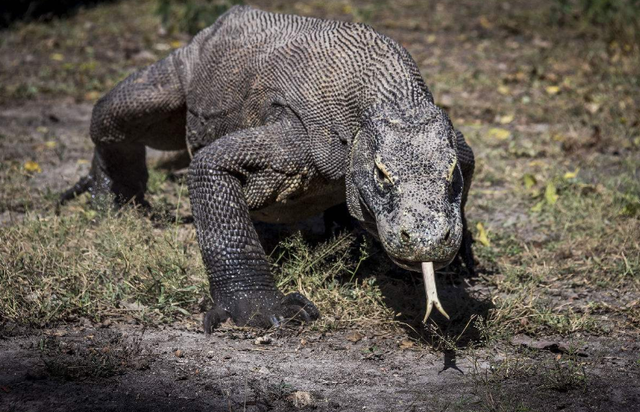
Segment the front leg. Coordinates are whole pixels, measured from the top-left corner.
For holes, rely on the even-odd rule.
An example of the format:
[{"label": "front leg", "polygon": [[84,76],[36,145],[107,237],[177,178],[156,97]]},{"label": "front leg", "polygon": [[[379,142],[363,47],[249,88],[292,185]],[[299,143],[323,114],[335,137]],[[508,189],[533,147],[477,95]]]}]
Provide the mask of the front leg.
[{"label": "front leg", "polygon": [[310,165],[304,143],[304,129],[295,121],[285,119],[277,123],[241,131],[225,136],[199,151],[193,159],[189,173],[189,185],[190,197],[199,243],[209,279],[211,295],[215,306],[205,317],[205,329],[207,333],[220,322],[230,317],[238,324],[263,327],[276,326],[286,319],[297,318],[308,322],[319,317],[318,311],[312,303],[300,294],[284,295],[276,288],[265,253],[261,245],[248,211],[266,206],[300,189]]}]

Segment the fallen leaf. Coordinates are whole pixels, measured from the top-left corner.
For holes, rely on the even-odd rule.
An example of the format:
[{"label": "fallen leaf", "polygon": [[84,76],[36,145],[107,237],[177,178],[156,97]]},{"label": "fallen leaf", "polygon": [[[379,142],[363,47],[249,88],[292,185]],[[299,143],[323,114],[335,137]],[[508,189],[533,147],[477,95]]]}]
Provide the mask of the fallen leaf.
[{"label": "fallen leaf", "polygon": [[489,30],[493,28],[495,26],[489,20],[486,16],[482,15],[481,17],[480,15],[479,21],[480,25],[485,29]]},{"label": "fallen leaf", "polygon": [[534,160],[530,162],[529,161],[529,166],[532,167],[539,167],[544,168],[547,166],[546,163],[540,160]]},{"label": "fallen leaf", "polygon": [[557,191],[555,186],[553,182],[549,182],[546,187],[545,192],[545,199],[548,205],[553,205],[557,202],[558,198]]},{"label": "fallen leaf", "polygon": [[45,145],[47,148],[52,149],[56,147],[57,145],[58,144],[54,141],[47,141],[46,140]]},{"label": "fallen leaf", "polygon": [[40,166],[37,162],[32,161],[28,161],[24,164],[24,168],[27,172],[34,173],[41,173],[42,171],[41,167]]},{"label": "fallen leaf", "polygon": [[48,128],[43,126],[40,126],[36,128],[36,131],[40,133],[44,133],[43,134],[48,132]]},{"label": "fallen leaf", "polygon": [[169,43],[172,48],[178,48],[183,46],[183,42],[179,41],[180,40],[176,40]]},{"label": "fallen leaf", "polygon": [[502,85],[497,88],[498,93],[502,95],[507,95],[510,93],[510,89],[508,86]]},{"label": "fallen leaf", "polygon": [[87,92],[84,97],[86,101],[92,101],[98,99],[100,96],[100,92],[96,91],[89,91],[91,92]]},{"label": "fallen leaf", "polygon": [[64,55],[60,53],[54,53],[50,55],[51,60],[58,61],[63,61],[64,59]]},{"label": "fallen leaf", "polygon": [[511,123],[514,119],[514,114],[510,114],[508,115],[500,116],[498,120],[500,124],[507,124]]},{"label": "fallen leaf", "polygon": [[576,178],[580,169],[581,168],[578,168],[574,170],[576,171],[570,172],[566,172],[563,176],[564,179],[567,180],[571,179]]},{"label": "fallen leaf", "polygon": [[89,164],[89,161],[86,159],[78,159],[76,163],[79,165]]},{"label": "fallen leaf", "polygon": [[594,114],[598,112],[600,108],[600,105],[596,103],[589,103],[585,105],[585,107],[590,114]]},{"label": "fallen leaf", "polygon": [[428,44],[432,44],[436,42],[436,35],[432,34],[431,34],[427,36],[426,40]]},{"label": "fallen leaf", "polygon": [[488,132],[488,137],[499,140],[505,140],[509,138],[511,136],[511,132],[509,130],[501,128],[490,128]]},{"label": "fallen leaf", "polygon": [[158,43],[154,45],[154,49],[158,50],[159,51],[167,51],[171,49],[171,47],[169,44],[163,43]]},{"label": "fallen leaf", "polygon": [[490,246],[490,242],[485,229],[482,223],[478,222],[476,226],[478,233],[476,237],[477,242],[478,241],[485,246]]},{"label": "fallen leaf", "polygon": [[532,212],[537,213],[541,212],[543,207],[545,203],[545,200],[542,200],[540,201],[530,209]]},{"label": "fallen leaf", "polygon": [[526,189],[528,190],[532,188],[537,182],[537,181],[533,175],[531,174],[525,174],[523,177],[523,181]]},{"label": "fallen leaf", "polygon": [[557,86],[549,86],[545,88],[546,93],[550,95],[555,95],[559,93],[560,92],[560,88]]}]

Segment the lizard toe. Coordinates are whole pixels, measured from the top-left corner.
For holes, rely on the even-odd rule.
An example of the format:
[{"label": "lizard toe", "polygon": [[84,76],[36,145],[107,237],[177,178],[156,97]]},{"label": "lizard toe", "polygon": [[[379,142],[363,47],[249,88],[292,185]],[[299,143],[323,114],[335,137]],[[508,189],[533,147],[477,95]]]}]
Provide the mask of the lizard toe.
[{"label": "lizard toe", "polygon": [[230,317],[229,313],[220,307],[218,305],[212,309],[206,312],[203,317],[203,321],[204,331],[207,336],[209,336],[213,330],[219,326],[222,322],[226,321]]}]

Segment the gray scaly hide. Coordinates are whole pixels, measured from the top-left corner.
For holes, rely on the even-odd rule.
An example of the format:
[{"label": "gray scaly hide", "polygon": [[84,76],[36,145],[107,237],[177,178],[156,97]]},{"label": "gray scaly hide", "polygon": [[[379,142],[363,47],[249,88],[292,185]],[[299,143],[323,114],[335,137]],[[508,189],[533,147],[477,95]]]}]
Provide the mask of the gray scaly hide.
[{"label": "gray scaly hide", "polygon": [[190,198],[200,246],[208,275],[215,307],[206,318],[206,329],[231,316],[238,324],[273,325],[292,315],[307,321],[319,317],[316,307],[301,294],[282,295],[276,288],[263,250],[252,223],[252,218],[270,222],[290,222],[316,214],[346,200],[351,215],[379,239],[390,257],[402,267],[418,271],[422,261],[433,261],[437,267],[446,265],[456,256],[465,237],[462,255],[470,267],[469,237],[465,236],[463,208],[473,171],[473,153],[460,133],[455,131],[446,113],[435,105],[414,61],[399,44],[365,25],[269,13],[249,7],[234,7],[183,47],[162,60],[131,75],[101,99],[94,108],[90,135],[96,146],[91,173],[63,195],[63,201],[87,190],[94,196],[113,195],[120,204],[131,199],[143,204],[147,178],[145,146],[163,150],[188,149],[193,155],[189,173]]}]

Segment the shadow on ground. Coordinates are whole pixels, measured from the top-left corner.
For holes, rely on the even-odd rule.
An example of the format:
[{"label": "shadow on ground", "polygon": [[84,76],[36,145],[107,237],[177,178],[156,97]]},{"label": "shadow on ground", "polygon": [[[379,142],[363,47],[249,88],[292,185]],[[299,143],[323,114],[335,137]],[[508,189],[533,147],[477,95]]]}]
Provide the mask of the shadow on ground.
[{"label": "shadow on ground", "polygon": [[118,0],[58,0],[54,1],[40,0],[14,0],[3,2],[0,6],[0,29],[6,28],[17,22],[26,22],[34,20],[42,20],[46,21],[56,17],[67,17],[74,14],[80,7],[92,7],[102,3],[114,2]]}]

